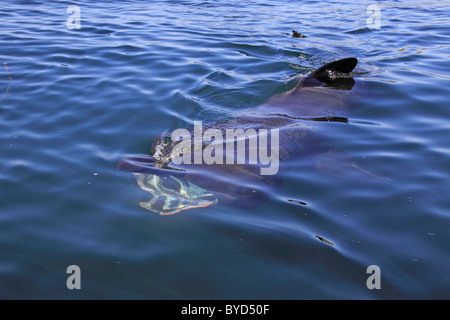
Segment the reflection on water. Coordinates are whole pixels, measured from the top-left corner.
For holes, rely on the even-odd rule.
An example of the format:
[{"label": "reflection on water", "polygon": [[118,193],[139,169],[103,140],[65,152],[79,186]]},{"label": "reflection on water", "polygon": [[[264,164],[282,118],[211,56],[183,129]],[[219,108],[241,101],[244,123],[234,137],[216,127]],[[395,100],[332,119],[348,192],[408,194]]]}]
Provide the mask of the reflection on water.
[{"label": "reflection on water", "polygon": [[207,207],[218,202],[218,199],[213,197],[213,194],[189,181],[169,175],[169,176],[160,177],[154,174],[137,173],[133,173],[137,180],[138,185],[145,191],[149,192],[153,197],[149,202],[141,202],[140,205],[147,210],[164,215],[168,215],[177,213],[181,211],[193,208]]}]

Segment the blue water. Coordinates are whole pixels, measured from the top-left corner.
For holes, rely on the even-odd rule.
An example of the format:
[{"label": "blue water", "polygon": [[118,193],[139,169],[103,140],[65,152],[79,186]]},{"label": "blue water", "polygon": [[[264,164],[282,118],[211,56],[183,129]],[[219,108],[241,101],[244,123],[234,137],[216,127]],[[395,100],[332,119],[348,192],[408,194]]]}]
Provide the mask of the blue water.
[{"label": "blue water", "polygon": [[[1,1],[0,6],[0,157],[0,299],[132,299],[448,299],[450,295],[450,178],[450,126],[449,122],[450,74],[450,5],[448,1],[285,1],[265,0],[243,1],[57,1]],[[191,126],[194,121],[212,122],[259,105],[293,86],[290,80],[295,75],[308,73],[328,61],[354,56],[360,61],[353,74],[356,83],[352,91],[354,108],[348,123],[335,122],[314,124],[340,159],[330,159],[333,170],[319,170],[311,158],[292,160],[290,173],[282,176],[282,187],[270,191],[269,199],[249,208],[219,203],[166,216],[145,210],[138,203],[148,201],[152,195],[140,189],[133,174],[116,169],[118,161],[130,154],[149,154],[153,140],[163,131]],[[78,265],[81,270],[81,290],[69,290],[66,285],[68,265]],[[76,4],[81,10],[81,29],[67,28],[67,6]],[[379,30],[367,28],[368,5],[379,4],[381,21]],[[367,289],[368,265],[380,266],[381,289]],[[294,29],[308,36],[300,39],[289,36]]]}]

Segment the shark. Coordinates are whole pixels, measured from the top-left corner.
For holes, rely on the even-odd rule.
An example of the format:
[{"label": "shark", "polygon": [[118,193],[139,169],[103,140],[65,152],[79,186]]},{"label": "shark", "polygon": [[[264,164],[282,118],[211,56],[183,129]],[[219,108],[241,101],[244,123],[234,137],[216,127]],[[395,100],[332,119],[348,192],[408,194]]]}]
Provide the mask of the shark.
[{"label": "shark", "polygon": [[[180,164],[175,160],[182,155],[173,152],[181,142],[165,131],[154,139],[150,155],[130,155],[118,162],[118,169],[133,173],[141,189],[150,193],[152,197],[150,201],[140,203],[141,207],[161,215],[171,215],[188,209],[208,207],[214,205],[231,203],[244,207],[253,207],[271,196],[271,190],[280,187],[283,174],[261,175],[260,171],[262,164],[252,162],[247,159],[226,164],[210,164],[200,163]],[[300,75],[295,78],[296,85],[288,91],[275,95],[259,106],[235,112],[230,119],[221,120],[203,125],[202,130],[214,129],[216,133],[223,132],[231,128],[239,128],[243,130],[276,130],[278,141],[276,150],[273,143],[266,143],[266,152],[276,156],[280,163],[280,170],[290,170],[283,164],[302,159],[313,152],[322,155],[322,159],[329,158],[331,151],[326,147],[322,146],[323,138],[314,124],[321,122],[348,122],[348,117],[352,107],[348,102],[351,91],[355,83],[352,73],[358,62],[357,58],[349,57],[324,64],[307,75]],[[213,142],[202,142],[200,149],[210,148]],[[250,145],[248,140],[241,148],[249,149]],[[192,132],[196,129],[188,128],[186,132]],[[235,155],[239,152],[235,148]]]}]

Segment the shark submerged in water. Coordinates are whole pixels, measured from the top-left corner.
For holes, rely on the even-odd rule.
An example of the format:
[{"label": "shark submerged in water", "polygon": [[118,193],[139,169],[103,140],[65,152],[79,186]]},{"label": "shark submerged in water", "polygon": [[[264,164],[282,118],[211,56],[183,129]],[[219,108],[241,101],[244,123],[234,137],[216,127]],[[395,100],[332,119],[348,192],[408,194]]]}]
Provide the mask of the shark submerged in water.
[{"label": "shark submerged in water", "polygon": [[[132,172],[136,177],[139,186],[153,196],[151,200],[140,204],[143,208],[162,215],[167,215],[193,208],[207,207],[214,204],[233,202],[251,207],[260,202],[261,197],[267,196],[267,188],[278,186],[280,182],[280,175],[261,175],[261,169],[264,165],[250,161],[251,138],[247,135],[248,141],[241,145],[241,150],[234,149],[234,161],[229,161],[230,154],[226,155],[222,163],[180,163],[180,157],[190,157],[189,153],[196,154],[191,148],[179,148],[182,142],[165,133],[155,139],[152,148],[152,155],[140,155],[130,156],[120,161],[117,167],[121,170]],[[314,146],[320,145],[322,139],[311,124],[315,121],[324,121],[347,122],[347,114],[350,108],[348,101],[349,92],[356,83],[350,74],[357,64],[357,58],[346,58],[325,64],[306,76],[297,76],[298,83],[292,90],[276,95],[260,106],[235,113],[231,119],[205,125],[198,134],[204,138],[204,129],[214,131],[216,144],[218,135],[232,128],[237,128],[251,132],[265,132],[263,130],[272,130],[271,137],[277,136],[278,141],[270,140],[259,140],[257,146],[263,145],[266,149],[260,156],[269,154],[280,163],[280,170],[284,170],[283,163],[309,153]],[[220,155],[219,150],[210,139],[206,143],[201,141],[200,150],[215,148],[214,155]],[[249,156],[243,160],[237,160],[241,151],[249,151]],[[196,134],[196,129],[184,130],[184,132]],[[329,154],[329,150],[323,150],[323,154]]]}]

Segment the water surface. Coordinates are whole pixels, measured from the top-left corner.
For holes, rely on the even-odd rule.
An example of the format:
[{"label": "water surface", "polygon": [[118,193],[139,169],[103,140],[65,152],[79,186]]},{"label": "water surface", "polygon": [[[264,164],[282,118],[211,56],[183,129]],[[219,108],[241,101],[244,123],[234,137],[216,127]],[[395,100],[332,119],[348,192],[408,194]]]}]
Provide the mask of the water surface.
[{"label": "water surface", "polygon": [[[0,4],[0,142],[1,165],[0,170],[0,297],[4,299],[130,299],[448,299],[450,291],[449,218],[450,163],[449,112],[450,5],[444,1],[278,1],[272,0],[236,1],[99,1],[53,2],[39,1],[6,1]],[[282,177],[282,186],[271,193],[268,200],[250,208],[218,204],[163,217],[138,206],[150,198],[150,194],[140,189],[131,173],[117,170],[118,161],[129,154],[149,154],[153,139],[163,131],[192,125],[194,121],[211,122],[262,104],[274,95],[292,87],[292,76],[308,73],[324,63],[353,55],[360,60],[355,72],[354,107],[348,123],[314,123],[328,145],[347,162],[321,171],[309,156],[291,163],[291,171]],[[68,290],[66,268],[74,263],[82,269],[82,290]],[[366,285],[368,265],[378,265],[381,270],[381,290],[369,290]],[[367,28],[367,7],[374,2],[380,6],[381,24],[379,29]],[[76,5],[81,9],[81,29],[67,28],[67,6]],[[289,36],[294,28],[308,37],[300,39]]]}]

